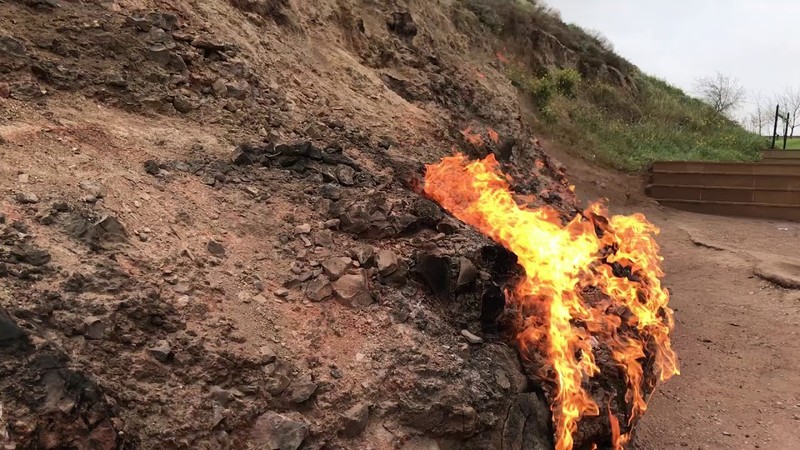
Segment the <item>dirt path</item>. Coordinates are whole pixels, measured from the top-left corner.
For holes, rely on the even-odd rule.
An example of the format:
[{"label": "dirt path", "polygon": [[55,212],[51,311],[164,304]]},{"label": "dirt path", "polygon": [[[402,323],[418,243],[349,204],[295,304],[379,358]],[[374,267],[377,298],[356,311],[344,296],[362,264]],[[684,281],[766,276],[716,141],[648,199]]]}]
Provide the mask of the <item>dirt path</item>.
[{"label": "dirt path", "polygon": [[[698,449],[800,449],[800,374],[795,367],[800,351],[797,332],[800,321],[800,292],[782,289],[751,275],[754,262],[769,255],[781,259],[800,254],[800,224],[736,218],[723,218],[650,208],[647,215],[663,229],[660,242],[665,260],[666,282],[672,293],[671,303],[676,312],[676,325],[673,342],[681,361],[682,374],[663,385],[651,400],[650,407],[638,430],[637,449],[693,448]],[[692,240],[713,247],[732,247],[738,251],[717,250],[695,244]]]}]

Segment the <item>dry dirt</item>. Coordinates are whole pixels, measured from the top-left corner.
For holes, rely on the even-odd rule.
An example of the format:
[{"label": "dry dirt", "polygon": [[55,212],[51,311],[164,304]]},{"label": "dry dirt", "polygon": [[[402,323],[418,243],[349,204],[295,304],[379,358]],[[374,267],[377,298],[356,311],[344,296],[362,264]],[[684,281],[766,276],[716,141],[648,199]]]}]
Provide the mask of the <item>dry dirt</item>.
[{"label": "dry dirt", "polygon": [[[572,202],[558,170],[532,141],[524,111],[489,42],[470,29],[469,15],[445,2],[432,9],[427,2],[402,2],[176,1],[62,2],[0,2],[0,206],[2,214],[0,304],[27,333],[25,342],[6,347],[0,365],[3,419],[18,448],[283,448],[386,449],[545,449],[550,429],[540,409],[541,393],[524,375],[515,352],[497,332],[481,329],[480,304],[474,293],[443,303],[412,273],[422,254],[443,257],[459,273],[462,255],[472,259],[486,275],[479,251],[486,243],[464,226],[452,226],[414,192],[422,163],[433,162],[466,143],[458,130],[496,128],[520,169],[531,172],[537,158],[547,163],[530,188],[543,201],[567,210]],[[797,225],[701,216],[661,210],[641,197],[640,180],[594,167],[545,142],[552,155],[564,161],[582,198],[608,197],[614,212],[643,211],[663,229],[661,243],[677,321],[674,341],[684,374],[659,388],[638,431],[637,448],[796,448],[800,401],[792,356],[797,356],[798,297],[751,275],[755,262],[797,255]],[[398,256],[395,272],[383,274],[369,262],[369,289],[352,301],[331,301],[324,287],[295,279],[318,275],[321,260],[346,255],[365,243]],[[250,155],[265,164],[232,167],[231,154],[237,144],[308,140],[323,151],[314,158],[274,156],[272,146]],[[346,231],[330,199],[340,196],[347,202],[366,201],[376,229]],[[480,333],[486,342],[470,346],[459,330]]]}]

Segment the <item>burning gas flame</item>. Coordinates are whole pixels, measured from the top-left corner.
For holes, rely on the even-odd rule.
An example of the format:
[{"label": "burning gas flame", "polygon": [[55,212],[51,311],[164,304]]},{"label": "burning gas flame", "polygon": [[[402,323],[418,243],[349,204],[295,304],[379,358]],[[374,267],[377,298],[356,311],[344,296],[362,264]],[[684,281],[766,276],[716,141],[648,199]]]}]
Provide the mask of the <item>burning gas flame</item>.
[{"label": "burning gas flame", "polygon": [[[574,434],[582,417],[600,415],[600,408],[583,386],[583,382],[599,373],[593,349],[598,342],[608,348],[616,363],[625,374],[628,389],[625,398],[630,410],[628,430],[647,408],[643,363],[647,349],[653,356],[657,374],[662,381],[679,373],[676,356],[671,348],[669,334],[673,325],[672,311],[668,306],[668,293],[661,285],[660,258],[654,236],[659,230],[641,215],[605,217],[607,212],[598,202],[564,224],[558,211],[549,206],[533,209],[520,205],[515,199],[507,176],[501,173],[497,162],[491,154],[483,160],[469,162],[465,156],[457,154],[427,167],[424,192],[456,217],[473,226],[517,255],[525,275],[508,297],[524,315],[524,324],[517,332],[517,341],[523,354],[533,351],[542,352],[553,370],[556,389],[552,404],[558,450],[572,450]],[[629,439],[609,409],[614,447],[621,449]],[[582,293],[591,288],[599,290],[608,299],[601,302],[587,302]]]}]

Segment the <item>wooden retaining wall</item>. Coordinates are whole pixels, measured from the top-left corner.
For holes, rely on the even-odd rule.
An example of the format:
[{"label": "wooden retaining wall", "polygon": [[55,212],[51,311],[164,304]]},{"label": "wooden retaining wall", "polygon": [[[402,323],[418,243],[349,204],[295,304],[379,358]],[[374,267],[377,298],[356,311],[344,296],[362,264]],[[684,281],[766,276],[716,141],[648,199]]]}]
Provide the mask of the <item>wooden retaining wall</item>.
[{"label": "wooden retaining wall", "polygon": [[800,221],[800,151],[781,151],[764,151],[764,160],[756,163],[730,163],[681,161],[655,162],[650,170],[647,194],[665,206],[702,213]]}]

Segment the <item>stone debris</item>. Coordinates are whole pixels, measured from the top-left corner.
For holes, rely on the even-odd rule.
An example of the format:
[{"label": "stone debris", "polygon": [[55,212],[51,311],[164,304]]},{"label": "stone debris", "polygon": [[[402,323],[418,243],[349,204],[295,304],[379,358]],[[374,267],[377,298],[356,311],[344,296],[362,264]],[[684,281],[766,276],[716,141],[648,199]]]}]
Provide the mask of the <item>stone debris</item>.
[{"label": "stone debris", "polygon": [[369,416],[369,405],[362,403],[358,403],[346,411],[342,416],[343,424],[343,428],[342,430],[345,436],[350,437],[356,437],[362,434],[367,427]]},{"label": "stone debris", "polygon": [[359,269],[351,273],[345,274],[333,283],[333,292],[337,299],[344,304],[353,308],[362,308],[370,305],[373,301],[369,291],[369,281],[365,269]]}]

